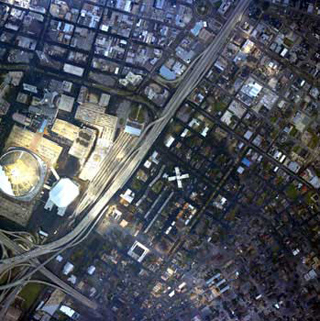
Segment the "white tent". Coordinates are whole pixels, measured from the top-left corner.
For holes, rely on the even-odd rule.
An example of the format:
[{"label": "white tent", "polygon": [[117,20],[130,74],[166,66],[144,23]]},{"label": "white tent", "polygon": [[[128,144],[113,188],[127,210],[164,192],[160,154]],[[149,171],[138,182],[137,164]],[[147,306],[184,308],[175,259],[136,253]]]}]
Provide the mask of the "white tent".
[{"label": "white tent", "polygon": [[71,180],[67,178],[63,178],[58,181],[58,182],[50,191],[49,193],[50,201],[54,203],[57,207],[61,208],[65,208],[71,204],[76,198],[79,194],[79,187]]}]

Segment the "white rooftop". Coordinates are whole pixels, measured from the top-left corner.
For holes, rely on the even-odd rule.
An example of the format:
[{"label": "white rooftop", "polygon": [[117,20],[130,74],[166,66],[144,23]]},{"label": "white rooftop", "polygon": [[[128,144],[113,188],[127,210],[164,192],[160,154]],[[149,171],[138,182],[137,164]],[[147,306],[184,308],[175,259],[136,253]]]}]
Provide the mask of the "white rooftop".
[{"label": "white rooftop", "polygon": [[64,275],[68,275],[69,273],[73,271],[74,267],[74,265],[72,263],[68,262],[67,262],[64,267],[63,269],[63,273]]},{"label": "white rooftop", "polygon": [[140,135],[142,131],[141,129],[128,125],[127,124],[124,131],[129,134],[136,136],[140,136]]},{"label": "white rooftop", "polygon": [[0,185],[3,192],[9,195],[14,196],[14,195],[11,184],[8,177],[7,176],[1,165],[0,166]]},{"label": "white rooftop", "polygon": [[58,183],[50,190],[49,195],[50,201],[54,203],[57,207],[64,208],[65,208],[73,202],[79,194],[79,188],[73,181],[68,178],[63,178],[58,181]]},{"label": "white rooftop", "polygon": [[58,255],[56,258],[56,259],[58,262],[62,262],[63,258],[61,255]]},{"label": "white rooftop", "polygon": [[89,275],[93,275],[94,271],[95,273],[96,267],[92,265],[88,268],[87,272]]},{"label": "white rooftop", "polygon": [[69,307],[64,305],[63,304],[60,308],[61,313],[62,312],[69,317],[72,317],[75,313],[75,311]]}]

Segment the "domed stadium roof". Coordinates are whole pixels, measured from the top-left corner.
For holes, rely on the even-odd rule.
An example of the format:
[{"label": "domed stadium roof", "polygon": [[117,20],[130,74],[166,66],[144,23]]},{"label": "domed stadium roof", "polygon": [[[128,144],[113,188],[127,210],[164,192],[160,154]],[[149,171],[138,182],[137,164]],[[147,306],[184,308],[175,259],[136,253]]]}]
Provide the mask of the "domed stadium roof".
[{"label": "domed stadium roof", "polygon": [[41,160],[37,156],[26,150],[18,148],[13,148],[0,157],[0,190],[4,193],[14,198],[32,198],[31,195],[35,195],[41,188],[43,181],[43,172]]}]

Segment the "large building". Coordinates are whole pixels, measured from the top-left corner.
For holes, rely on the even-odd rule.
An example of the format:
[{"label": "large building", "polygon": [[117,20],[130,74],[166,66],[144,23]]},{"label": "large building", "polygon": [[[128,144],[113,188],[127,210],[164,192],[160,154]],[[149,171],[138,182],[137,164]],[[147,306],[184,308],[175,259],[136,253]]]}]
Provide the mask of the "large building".
[{"label": "large building", "polygon": [[77,158],[82,166],[87,159],[95,140],[97,130],[85,127],[81,128],[77,126],[66,121],[60,119],[56,119],[54,126],[52,127],[52,131],[56,134],[72,142],[71,148],[69,150],[68,154],[73,156]]},{"label": "large building", "polygon": [[32,151],[41,157],[45,162],[51,166],[55,166],[62,151],[62,147],[56,143],[46,138],[40,133],[35,133],[29,130],[16,125],[14,125],[8,138],[5,145],[5,148],[15,147],[18,146]]},{"label": "large building", "polygon": [[88,160],[82,169],[79,178],[83,180],[92,180],[98,171],[100,165],[102,161],[107,155],[114,141],[116,135],[117,125],[118,120],[116,116],[105,114],[105,108],[95,104],[85,103],[87,104],[81,104],[78,106],[75,118],[86,124],[90,125],[94,127],[98,130],[99,134],[95,149],[90,156]]},{"label": "large building", "polygon": [[107,147],[111,146],[115,138],[116,131],[117,127],[117,117],[105,113],[105,108],[98,106],[100,105],[86,103],[88,104],[82,104],[78,106],[75,118],[76,119],[86,124],[92,125],[99,130],[99,135],[103,142],[103,146]]},{"label": "large building", "polygon": [[11,148],[0,158],[0,190],[7,196],[14,199],[22,201],[31,201],[40,191],[44,182],[46,171],[46,165],[39,157],[26,149],[20,148]]},{"label": "large building", "polygon": [[79,186],[69,178],[62,178],[53,186],[49,193],[49,198],[45,205],[45,209],[52,210],[55,205],[58,209],[57,213],[60,217],[64,215],[68,206],[78,197],[80,193]]},{"label": "large building", "polygon": [[46,177],[48,167],[54,167],[62,151],[62,147],[46,138],[40,133],[36,133],[16,125],[14,125],[9,136],[6,141],[5,148],[5,154],[0,157],[0,163],[1,167],[0,174],[0,216],[4,217],[22,226],[26,226],[32,214],[43,185]]}]

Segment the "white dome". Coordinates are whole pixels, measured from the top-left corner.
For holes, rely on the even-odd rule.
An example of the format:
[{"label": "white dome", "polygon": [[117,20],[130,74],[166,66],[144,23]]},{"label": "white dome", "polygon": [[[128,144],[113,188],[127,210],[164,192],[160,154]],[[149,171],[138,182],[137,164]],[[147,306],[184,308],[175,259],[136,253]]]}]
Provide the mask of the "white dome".
[{"label": "white dome", "polygon": [[79,187],[71,180],[67,178],[63,178],[58,181],[58,183],[50,190],[49,195],[50,199],[56,206],[61,208],[65,208],[68,206],[76,199],[80,192],[79,191]]}]

